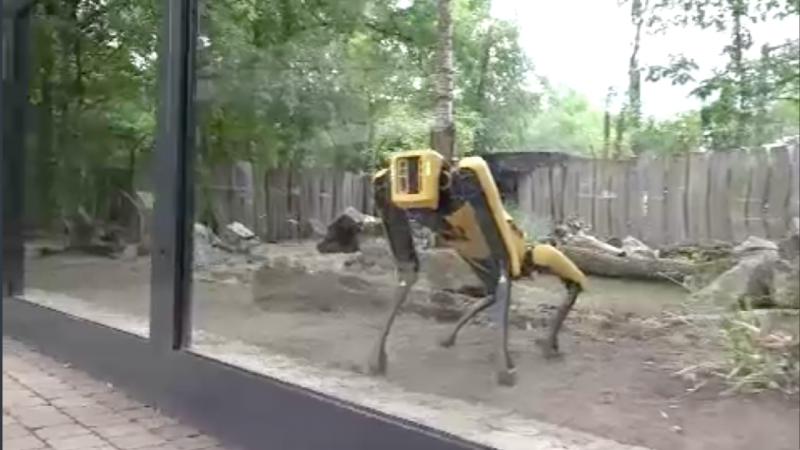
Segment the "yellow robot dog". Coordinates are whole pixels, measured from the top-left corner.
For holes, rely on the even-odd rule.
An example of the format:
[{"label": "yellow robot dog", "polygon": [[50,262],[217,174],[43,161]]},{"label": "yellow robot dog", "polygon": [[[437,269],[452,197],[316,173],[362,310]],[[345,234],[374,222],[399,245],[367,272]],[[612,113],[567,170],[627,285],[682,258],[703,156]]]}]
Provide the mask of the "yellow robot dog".
[{"label": "yellow robot dog", "polygon": [[536,271],[548,271],[561,279],[567,290],[566,298],[558,308],[546,338],[537,342],[548,358],[559,354],[558,335],[563,322],[585,286],[586,278],[571,260],[553,246],[541,244],[528,245],[524,232],[516,225],[503,207],[497,187],[486,162],[481,157],[466,157],[451,165],[438,153],[431,150],[415,150],[395,153],[390,159],[390,167],[382,169],[373,176],[375,204],[384,225],[386,235],[397,265],[398,281],[393,306],[368,361],[368,372],[373,375],[385,374],[387,367],[386,342],[396,316],[418,278],[420,263],[414,245],[407,212],[412,212],[420,223],[433,231],[445,245],[455,250],[470,266],[485,285],[488,294],[463,315],[450,333],[439,342],[445,348],[454,345],[459,330],[479,313],[497,304],[496,376],[499,384],[509,386],[516,384],[515,366],[508,352],[509,309],[512,280],[531,276]]}]

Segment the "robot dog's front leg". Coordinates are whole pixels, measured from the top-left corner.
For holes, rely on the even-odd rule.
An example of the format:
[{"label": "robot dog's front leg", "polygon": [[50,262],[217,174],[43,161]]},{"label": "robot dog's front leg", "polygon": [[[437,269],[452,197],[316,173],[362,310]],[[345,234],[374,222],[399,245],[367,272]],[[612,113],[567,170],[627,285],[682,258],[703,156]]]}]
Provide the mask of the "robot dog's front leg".
[{"label": "robot dog's front leg", "polygon": [[495,321],[496,325],[499,327],[497,331],[495,350],[496,354],[495,361],[495,370],[498,384],[505,386],[512,386],[516,384],[516,369],[511,358],[509,351],[509,320],[511,296],[511,280],[507,269],[504,263],[500,263],[499,274],[494,294],[494,298],[497,305],[495,310],[498,316]]},{"label": "robot dog's front leg", "polygon": [[411,226],[405,212],[392,204],[389,197],[389,176],[385,174],[374,179],[375,192],[375,205],[382,220],[386,236],[397,265],[398,283],[394,293],[392,308],[382,328],[381,333],[372,350],[367,366],[368,373],[372,375],[382,375],[386,373],[388,362],[386,351],[386,344],[394,321],[400,309],[407,299],[412,288],[417,281],[420,264],[414,245]]}]

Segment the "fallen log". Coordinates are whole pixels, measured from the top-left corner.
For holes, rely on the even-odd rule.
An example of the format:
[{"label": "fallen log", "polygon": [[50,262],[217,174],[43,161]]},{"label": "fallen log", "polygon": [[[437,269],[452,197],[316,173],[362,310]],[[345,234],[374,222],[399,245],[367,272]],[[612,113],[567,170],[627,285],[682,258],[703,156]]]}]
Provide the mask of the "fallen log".
[{"label": "fallen log", "polygon": [[718,263],[695,263],[680,260],[622,256],[592,250],[579,246],[563,245],[559,248],[583,271],[588,275],[615,278],[661,281],[670,280],[682,282],[689,277],[716,267]]}]

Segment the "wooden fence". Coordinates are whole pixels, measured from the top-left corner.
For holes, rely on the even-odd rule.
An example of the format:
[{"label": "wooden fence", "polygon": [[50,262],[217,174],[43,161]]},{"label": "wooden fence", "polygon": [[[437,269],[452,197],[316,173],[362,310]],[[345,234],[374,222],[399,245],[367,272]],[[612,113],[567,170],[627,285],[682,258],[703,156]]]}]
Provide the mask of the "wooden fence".
[{"label": "wooden fence", "polygon": [[739,241],[750,235],[776,239],[785,235],[791,218],[798,216],[798,185],[798,152],[796,147],[783,147],[754,153],[733,152],[695,153],[656,158],[646,157],[625,161],[573,160],[564,165],[540,168],[522,177],[518,193],[519,207],[524,214],[546,221],[558,221],[568,217],[579,217],[591,225],[595,234],[600,237],[617,237],[634,236],[652,245],[713,241]]},{"label": "wooden fence", "polygon": [[[216,166],[197,194],[196,204],[209,208],[218,223],[222,224],[238,221],[256,232],[261,238],[270,242],[297,239],[301,234],[302,225],[315,220],[324,226],[349,205],[365,212],[372,210],[371,187],[367,176],[342,171],[322,169],[297,171],[283,169],[271,170],[259,175],[249,162],[236,162],[231,164]],[[199,217],[202,221],[208,217]]]},{"label": "wooden fence", "polygon": [[347,207],[353,207],[363,212],[371,213],[373,209],[370,180],[369,176],[333,170],[305,170],[301,172],[279,171],[269,171],[266,176],[267,209],[266,216],[266,236],[269,241],[274,241],[297,238],[302,225],[314,219],[325,226]]},{"label": "wooden fence", "polygon": [[[550,223],[577,216],[592,226],[594,233],[600,237],[617,237],[634,236],[652,245],[710,241],[738,241],[749,235],[771,238],[783,237],[791,219],[798,216],[800,178],[798,174],[798,151],[795,146],[748,154],[741,152],[698,153],[663,157],[646,157],[620,161],[571,159],[561,164],[540,167],[521,177],[518,186],[518,207],[523,214],[536,220]],[[269,171],[263,178],[250,175],[263,189],[245,187],[241,182],[227,190],[217,183],[215,198],[224,195],[228,208],[227,220],[238,220],[258,231],[262,238],[272,241],[296,239],[302,225],[312,220],[326,225],[347,206],[369,213],[373,212],[371,189],[368,176],[329,169],[295,172],[280,170]],[[241,162],[237,171],[242,172]]]}]

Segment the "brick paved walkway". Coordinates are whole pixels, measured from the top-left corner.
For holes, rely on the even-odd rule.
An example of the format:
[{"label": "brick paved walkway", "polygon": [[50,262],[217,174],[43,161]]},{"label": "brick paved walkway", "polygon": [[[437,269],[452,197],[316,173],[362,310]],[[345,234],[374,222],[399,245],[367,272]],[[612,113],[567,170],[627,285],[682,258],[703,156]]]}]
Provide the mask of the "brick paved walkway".
[{"label": "brick paved walkway", "polygon": [[2,450],[36,450],[40,449],[65,450],[224,450],[218,442],[161,414],[153,408],[135,402],[110,386],[35,352],[15,341],[3,338],[3,419]]}]

